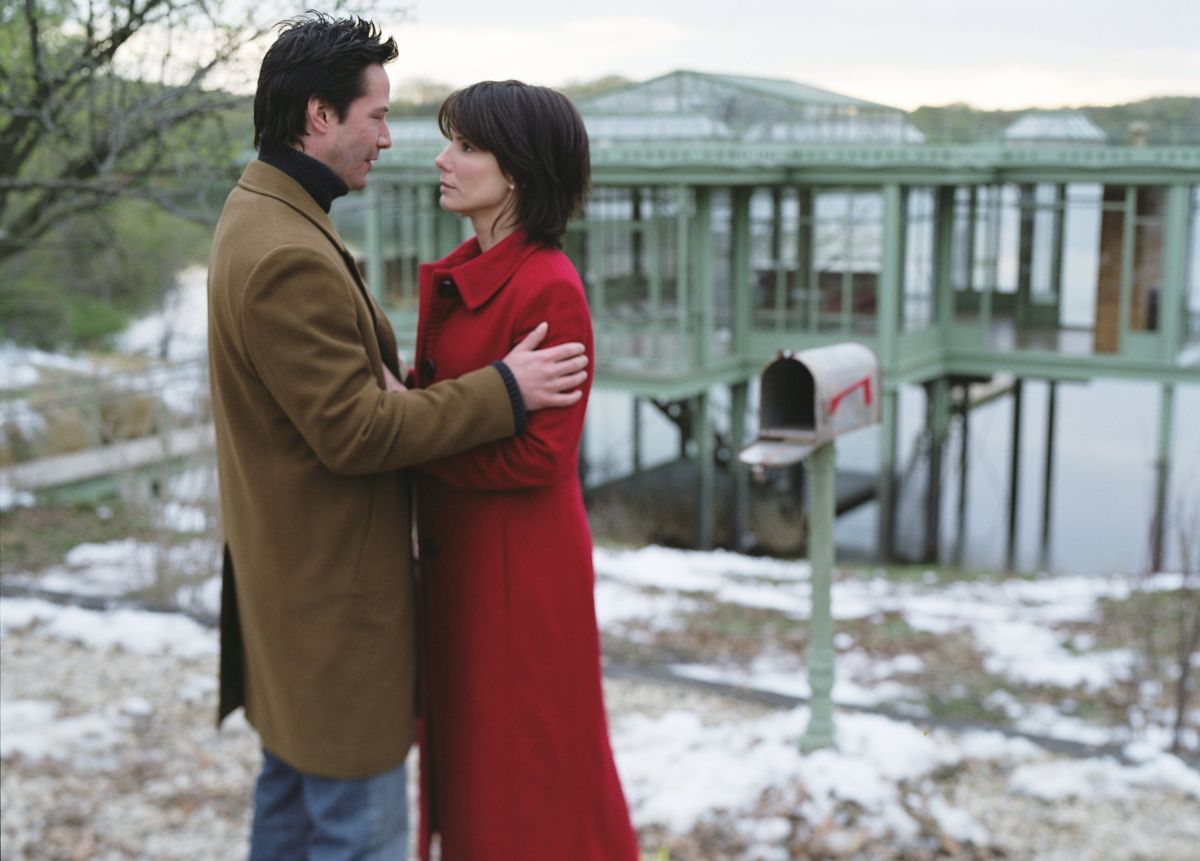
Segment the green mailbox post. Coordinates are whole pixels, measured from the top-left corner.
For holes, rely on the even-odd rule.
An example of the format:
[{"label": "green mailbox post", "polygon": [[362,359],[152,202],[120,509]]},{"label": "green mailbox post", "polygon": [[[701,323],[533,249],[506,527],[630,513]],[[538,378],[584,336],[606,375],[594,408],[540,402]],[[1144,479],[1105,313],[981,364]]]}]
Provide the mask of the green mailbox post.
[{"label": "green mailbox post", "polygon": [[835,746],[832,697],[834,666],[831,584],[835,553],[834,548],[836,436],[879,422],[880,366],[873,350],[854,342],[796,352],[783,352],[764,369],[760,377],[759,438],[739,454],[740,460],[757,469],[785,466],[806,460],[806,472],[809,558],[812,570],[812,605],[808,642],[808,673],[812,693],[810,721],[800,742],[804,751]]}]

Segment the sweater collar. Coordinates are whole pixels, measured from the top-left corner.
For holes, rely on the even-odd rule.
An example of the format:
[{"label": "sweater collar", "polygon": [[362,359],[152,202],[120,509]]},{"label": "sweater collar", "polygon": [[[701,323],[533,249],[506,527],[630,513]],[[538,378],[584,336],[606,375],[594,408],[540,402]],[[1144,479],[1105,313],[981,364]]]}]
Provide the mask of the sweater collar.
[{"label": "sweater collar", "polygon": [[518,229],[486,252],[481,253],[477,237],[473,237],[465,242],[444,259],[432,265],[435,277],[445,274],[452,278],[467,308],[473,310],[486,302],[503,286],[508,282],[519,267],[538,248],[535,244],[528,242],[525,231]]},{"label": "sweater collar", "polygon": [[333,200],[348,193],[349,189],[341,179],[324,163],[292,147],[265,147],[257,154],[260,160],[282,171],[301,185],[312,197],[325,213],[329,213]]},{"label": "sweater collar", "polygon": [[253,159],[246,165],[238,185],[248,191],[268,196],[280,201],[305,217],[326,234],[344,256],[349,254],[335,228],[328,213],[324,212],[299,183],[282,171],[258,159]]}]

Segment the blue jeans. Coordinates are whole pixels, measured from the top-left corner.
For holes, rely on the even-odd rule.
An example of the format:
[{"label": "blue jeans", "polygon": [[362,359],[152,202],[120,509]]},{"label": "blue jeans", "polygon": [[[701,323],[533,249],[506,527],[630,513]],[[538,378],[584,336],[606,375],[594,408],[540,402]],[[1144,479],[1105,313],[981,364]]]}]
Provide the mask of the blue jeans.
[{"label": "blue jeans", "polygon": [[404,766],[370,777],[343,780],[320,777],[300,772],[263,748],[262,768],[256,784],[251,838],[250,861],[405,861],[407,856],[408,826],[406,770]]}]

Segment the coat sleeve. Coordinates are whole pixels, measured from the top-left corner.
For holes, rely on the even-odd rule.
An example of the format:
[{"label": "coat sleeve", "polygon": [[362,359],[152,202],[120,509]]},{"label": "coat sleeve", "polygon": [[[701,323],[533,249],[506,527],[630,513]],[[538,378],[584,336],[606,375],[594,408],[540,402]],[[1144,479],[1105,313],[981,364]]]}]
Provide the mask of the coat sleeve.
[{"label": "coat sleeve", "polygon": [[269,392],[325,467],[340,475],[365,474],[409,466],[514,433],[514,416],[502,377],[494,368],[485,368],[421,391],[395,393],[382,390],[382,370],[375,368],[366,343],[376,335],[369,324],[364,331],[356,296],[344,273],[318,251],[298,244],[273,250],[253,270],[243,293],[241,323],[248,359]]},{"label": "coat sleeve", "polygon": [[542,347],[573,341],[584,343],[589,360],[588,378],[583,387],[585,396],[570,407],[544,409],[531,413],[523,433],[458,454],[422,464],[419,469],[459,489],[490,491],[521,489],[551,484],[574,474],[578,470],[577,457],[594,366],[593,339],[589,310],[581,286],[566,279],[554,279],[539,285],[522,302],[509,340],[514,345],[541,321],[549,321],[549,333]]}]

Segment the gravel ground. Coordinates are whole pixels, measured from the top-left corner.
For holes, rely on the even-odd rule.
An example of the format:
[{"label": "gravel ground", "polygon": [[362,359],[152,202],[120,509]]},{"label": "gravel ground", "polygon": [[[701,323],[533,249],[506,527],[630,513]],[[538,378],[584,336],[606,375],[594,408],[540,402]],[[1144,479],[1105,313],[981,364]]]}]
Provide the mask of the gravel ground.
[{"label": "gravel ground", "polygon": [[[225,861],[244,857],[252,784],[258,763],[257,738],[244,721],[232,721],[219,733],[212,728],[215,659],[133,655],[119,650],[98,651],[42,634],[35,628],[7,631],[0,644],[0,684],[6,704],[23,699],[58,703],[58,717],[104,714],[119,728],[116,737],[100,737],[68,761],[13,755],[4,760],[0,778],[0,856],[7,861],[55,861],[149,859],[153,861]],[[1039,861],[1195,861],[1200,858],[1200,802],[1166,793],[1138,792],[1124,799],[1050,804],[1009,793],[1003,767],[958,768],[941,779],[940,787],[949,801],[975,815],[995,837],[995,845],[963,855],[944,847],[936,857],[1032,859]],[[613,717],[634,712],[655,715],[680,707],[697,711],[709,721],[739,721],[767,714],[770,709],[709,693],[662,686],[640,680],[610,679],[605,686]],[[727,857],[693,840],[669,844],[673,860],[688,858],[722,861]],[[661,846],[662,833],[646,831],[647,852]],[[877,848],[853,857],[886,858],[886,850]]]},{"label": "gravel ground", "polygon": [[1007,768],[964,769],[952,782],[941,787],[951,803],[971,813],[981,821],[1007,852],[1006,858],[1024,861],[1198,861],[1200,857],[1200,801],[1177,794],[1136,790],[1120,799],[1065,800],[1052,803],[1006,791]]}]

